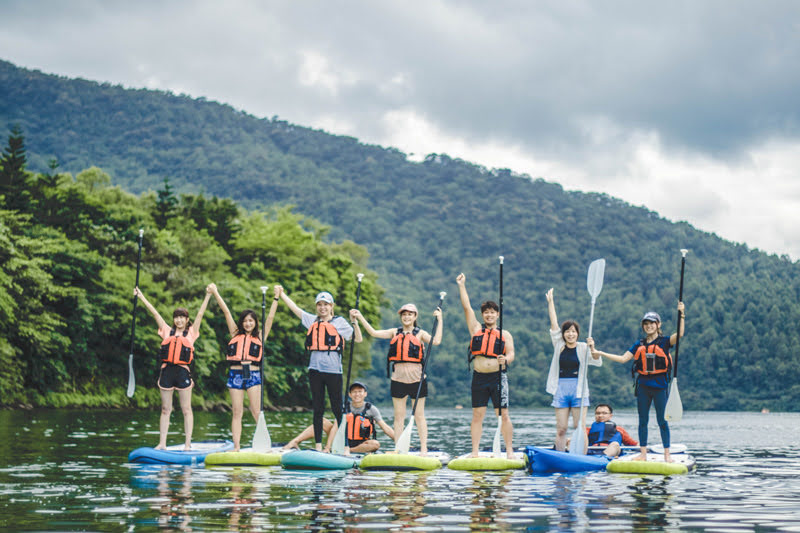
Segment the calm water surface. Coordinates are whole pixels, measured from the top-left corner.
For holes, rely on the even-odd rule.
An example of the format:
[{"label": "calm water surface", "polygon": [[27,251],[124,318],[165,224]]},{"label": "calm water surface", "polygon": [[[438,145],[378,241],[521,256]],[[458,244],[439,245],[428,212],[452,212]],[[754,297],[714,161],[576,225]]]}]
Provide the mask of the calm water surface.
[{"label": "calm water surface", "polygon": [[[673,441],[687,444],[699,462],[696,473],[674,477],[619,475],[598,472],[564,475],[531,476],[524,472],[476,473],[443,470],[421,473],[363,472],[356,471],[311,473],[283,470],[279,467],[256,468],[148,467],[125,463],[130,449],[157,443],[157,411],[0,411],[0,527],[10,531],[37,530],[143,531],[150,530],[332,530],[373,531],[391,529],[423,531],[624,531],[628,530],[717,531],[800,531],[800,414],[778,414],[690,412],[673,427]],[[469,410],[432,409],[428,414],[432,445],[456,455],[469,451]],[[512,411],[516,445],[551,445],[555,422],[550,409]],[[229,414],[199,412],[195,414],[195,440],[229,437]],[[310,422],[309,414],[268,414],[272,441],[284,442]],[[635,435],[635,413],[620,410],[615,419]],[[490,446],[494,422],[486,421],[484,443]],[[182,428],[182,416],[173,414],[173,431]],[[244,439],[250,439],[255,426],[245,426]],[[181,443],[181,435],[172,432],[169,443]],[[655,425],[649,431],[658,438]]]}]

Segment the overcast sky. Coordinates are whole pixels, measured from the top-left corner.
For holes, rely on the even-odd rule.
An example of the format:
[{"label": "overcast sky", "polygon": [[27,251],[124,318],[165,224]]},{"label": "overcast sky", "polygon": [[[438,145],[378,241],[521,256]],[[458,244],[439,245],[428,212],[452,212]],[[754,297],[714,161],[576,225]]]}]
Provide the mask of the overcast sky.
[{"label": "overcast sky", "polygon": [[260,117],[278,116],[293,123],[356,137],[366,143],[397,147],[417,161],[429,153],[444,153],[489,167],[506,168],[562,184],[566,189],[603,192],[649,208],[674,221],[686,220],[696,227],[768,252],[800,256],[800,1],[741,0],[683,1],[385,0],[341,1],[195,0],[79,1],[0,0],[0,57],[21,66],[72,77],[167,90],[221,101]]}]

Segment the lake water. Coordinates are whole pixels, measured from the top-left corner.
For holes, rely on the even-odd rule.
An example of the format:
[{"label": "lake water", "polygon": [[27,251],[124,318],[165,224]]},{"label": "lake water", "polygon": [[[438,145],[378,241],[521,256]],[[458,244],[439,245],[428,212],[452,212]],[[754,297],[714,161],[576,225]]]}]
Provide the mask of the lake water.
[{"label": "lake water", "polygon": [[[110,531],[185,530],[317,530],[382,531],[388,529],[410,529],[416,531],[625,531],[629,530],[714,531],[800,531],[800,414],[686,412],[682,421],[672,425],[673,442],[687,444],[699,463],[695,473],[674,477],[618,475],[599,472],[565,475],[530,476],[524,471],[478,473],[443,470],[420,473],[339,471],[315,473],[266,468],[144,467],[125,463],[130,449],[157,443],[158,412],[131,411],[36,411],[0,411],[0,527],[6,530]],[[470,410],[430,409],[431,445],[455,455],[468,452]],[[555,424],[551,409],[523,410],[512,410],[517,448],[528,444],[551,445]],[[272,441],[284,442],[310,422],[310,414],[267,413]],[[195,412],[195,440],[228,438],[230,418],[228,414]],[[632,411],[618,411],[614,419],[635,435],[636,417]],[[169,444],[181,443],[182,415],[174,413]],[[486,420],[483,443],[489,447],[494,431],[494,420]],[[254,424],[245,426],[244,439],[251,439]],[[649,432],[659,442],[656,425]],[[384,448],[390,442],[382,435]]]}]

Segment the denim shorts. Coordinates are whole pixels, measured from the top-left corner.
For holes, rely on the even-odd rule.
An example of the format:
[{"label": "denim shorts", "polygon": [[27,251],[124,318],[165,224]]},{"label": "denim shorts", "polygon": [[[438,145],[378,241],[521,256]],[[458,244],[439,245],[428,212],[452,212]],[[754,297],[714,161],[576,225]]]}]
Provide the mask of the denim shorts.
[{"label": "denim shorts", "polygon": [[230,369],[227,383],[227,387],[233,389],[239,389],[246,390],[252,387],[261,385],[261,376],[258,367],[250,368],[250,374],[249,379],[243,381],[242,373],[242,369]]},{"label": "denim shorts", "polygon": [[573,408],[590,405],[588,396],[584,398],[581,405],[581,398],[577,398],[578,378],[559,378],[558,383],[558,387],[553,399],[552,406],[556,408]]}]

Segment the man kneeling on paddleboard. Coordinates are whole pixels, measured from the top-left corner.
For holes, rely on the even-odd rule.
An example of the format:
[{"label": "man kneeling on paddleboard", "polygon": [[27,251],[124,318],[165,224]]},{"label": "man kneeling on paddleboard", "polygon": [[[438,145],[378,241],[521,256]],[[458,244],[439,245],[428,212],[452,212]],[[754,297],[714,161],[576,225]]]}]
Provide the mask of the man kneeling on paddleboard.
[{"label": "man kneeling on paddleboard", "polygon": [[[394,440],[395,434],[392,428],[383,419],[377,407],[365,401],[367,394],[366,386],[360,382],[356,381],[351,384],[348,392],[350,399],[350,411],[347,415],[347,433],[350,451],[354,453],[369,453],[377,451],[381,445],[376,438],[376,425],[380,427],[385,434]],[[298,448],[302,441],[310,439],[314,437],[313,425],[311,425],[283,447],[284,450]],[[327,419],[323,419],[323,431],[328,435],[324,451],[328,453],[335,434],[330,434],[334,424]]]},{"label": "man kneeling on paddleboard", "polygon": [[637,446],[638,442],[631,437],[624,428],[611,421],[613,410],[609,404],[597,404],[595,411],[595,421],[591,426],[586,429],[588,437],[588,447],[603,447],[601,448],[587,449],[588,455],[595,455],[604,454],[608,457],[613,458],[619,456],[622,445],[629,446]]}]

